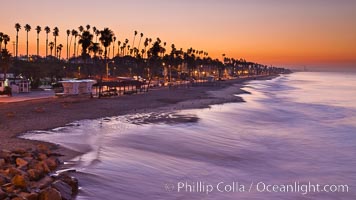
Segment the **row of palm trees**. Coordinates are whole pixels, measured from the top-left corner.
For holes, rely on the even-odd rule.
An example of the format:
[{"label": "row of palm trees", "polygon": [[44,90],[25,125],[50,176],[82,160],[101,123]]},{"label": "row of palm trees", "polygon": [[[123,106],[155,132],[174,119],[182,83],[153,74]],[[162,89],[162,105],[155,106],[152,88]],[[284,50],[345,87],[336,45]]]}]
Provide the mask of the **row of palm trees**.
[{"label": "row of palm trees", "polygon": [[[79,26],[78,29],[66,30],[67,42],[66,48],[67,52],[66,58],[68,61],[71,56],[72,39],[74,39],[74,52],[72,55],[74,59],[79,56],[87,56],[91,53],[93,56],[102,55],[103,51],[102,47],[106,48],[106,57],[109,57],[109,51],[111,50],[109,47],[112,42],[112,58],[116,56],[135,56],[148,57],[148,53],[147,50],[148,46],[152,44],[152,38],[145,38],[144,43],[143,41],[144,48],[140,49],[143,39],[144,34],[142,33],[139,34],[139,40],[136,48],[135,44],[138,33],[135,29],[133,36],[132,45],[129,44],[129,38],[122,41],[117,41],[117,52],[115,55],[115,46],[116,38],[114,33],[110,30],[112,33],[112,38],[110,38],[110,45],[105,47],[102,42],[98,44],[98,37],[103,32],[99,30],[94,26],[86,25],[85,28],[83,26]],[[55,49],[55,57],[58,58],[61,51],[64,45],[57,45],[57,38],[59,35],[59,31],[58,27],[54,27],[52,31],[53,35],[53,42],[49,42],[48,36],[51,31],[50,27],[46,26],[44,30],[46,34],[46,52],[45,57],[52,56],[53,49]],[[26,56],[27,60],[29,59],[28,42],[28,34],[31,30],[31,26],[27,24],[23,27],[26,32]],[[18,23],[15,24],[16,36],[16,50],[15,57],[18,58],[18,34],[21,29],[21,25]],[[42,30],[41,26],[36,26],[37,38],[37,58],[40,54],[39,50],[40,42],[40,34]],[[161,53],[163,57],[164,56],[166,44],[168,44],[164,41]],[[207,53],[203,51],[196,51],[197,54],[207,56]],[[82,55],[79,54],[79,44],[83,45],[82,46]],[[50,48],[51,54],[48,54],[48,48]],[[94,40],[94,35],[95,37],[95,43]],[[159,38],[157,40],[161,41]]]},{"label": "row of palm trees", "polygon": [[[146,69],[153,74],[160,74],[162,69],[165,64],[171,68],[176,69],[180,66],[185,65],[189,70],[188,74],[193,75],[193,71],[200,69],[199,66],[210,66],[219,72],[219,78],[224,68],[237,69],[251,73],[260,74],[274,71],[278,68],[273,68],[239,59],[228,58],[223,53],[223,63],[217,59],[213,59],[209,57],[209,53],[202,50],[191,48],[184,51],[182,48],[177,48],[173,43],[171,46],[171,52],[167,51],[167,43],[158,38],[155,41],[147,37],[144,40],[144,34],[134,30],[131,44],[128,38],[121,41],[117,39],[114,33],[111,29],[107,28],[100,30],[93,26],[87,25],[85,26],[79,26],[78,29],[66,30],[66,42],[67,56],[62,61],[67,63],[98,64],[103,63],[107,65],[109,61],[117,63],[139,66]],[[45,59],[49,58],[61,61],[61,53],[64,46],[60,44],[57,45],[57,41],[60,31],[58,27],[51,28],[47,26],[44,29],[46,36],[46,50]],[[39,50],[40,42],[40,34],[42,30],[41,26],[36,26],[37,40],[37,59],[41,59]],[[28,34],[31,30],[31,26],[27,24],[23,27],[26,32],[26,57],[29,61],[28,38]],[[21,24],[15,23],[16,35],[16,49],[15,58],[18,59],[18,34],[21,29]],[[10,39],[7,35],[2,34],[1,40],[5,41],[6,38],[5,48]],[[49,41],[49,35],[52,31],[53,37],[53,41]],[[78,52],[81,46],[81,53]],[[73,54],[71,49],[73,44]]]}]

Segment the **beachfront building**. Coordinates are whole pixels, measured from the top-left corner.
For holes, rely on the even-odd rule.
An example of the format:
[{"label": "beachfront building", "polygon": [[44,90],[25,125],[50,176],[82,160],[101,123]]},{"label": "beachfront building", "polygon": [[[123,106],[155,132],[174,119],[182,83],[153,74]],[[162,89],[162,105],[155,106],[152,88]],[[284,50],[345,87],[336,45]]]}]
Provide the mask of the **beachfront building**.
[{"label": "beachfront building", "polygon": [[30,92],[30,81],[27,79],[23,77],[19,76],[15,77],[14,74],[7,74],[6,76],[6,80],[4,74],[0,74],[0,91],[4,91],[5,89],[5,87],[9,86],[11,89],[12,93],[26,93]]},{"label": "beachfront building", "polygon": [[89,80],[70,80],[60,81],[60,82],[63,86],[63,94],[66,95],[74,95],[87,94],[91,94],[92,92],[92,88],[95,83],[95,81],[93,80],[87,79]]}]

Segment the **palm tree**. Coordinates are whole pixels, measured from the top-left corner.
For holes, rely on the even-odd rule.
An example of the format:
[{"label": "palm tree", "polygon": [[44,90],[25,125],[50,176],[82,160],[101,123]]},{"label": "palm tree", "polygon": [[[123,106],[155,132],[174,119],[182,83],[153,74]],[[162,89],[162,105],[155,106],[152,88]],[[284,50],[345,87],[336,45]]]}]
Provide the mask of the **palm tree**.
[{"label": "palm tree", "polygon": [[92,44],[91,46],[90,44],[89,51],[94,53],[94,58],[98,57],[97,56],[98,51],[99,53],[100,48],[100,44],[98,43],[92,43]]},{"label": "palm tree", "polygon": [[27,55],[26,56],[28,61],[29,61],[29,57],[28,46],[28,33],[31,29],[31,26],[28,24],[27,23],[24,27],[26,32],[27,32],[27,38],[26,47],[26,51]]},{"label": "palm tree", "polygon": [[[56,26],[53,30],[54,42],[54,47],[56,47],[57,39],[56,41],[57,37],[58,35],[59,37],[59,30]],[[57,54],[54,56],[57,57]]]},{"label": "palm tree", "polygon": [[75,37],[74,42],[74,54],[73,54],[75,58],[76,56],[76,39],[78,36],[78,31],[74,29],[73,29],[71,33],[73,34],[71,35]]},{"label": "palm tree", "polygon": [[42,30],[40,26],[37,26],[35,30],[37,31],[37,57],[39,57],[39,34]]},{"label": "palm tree", "polygon": [[97,28],[94,26],[92,28],[93,32],[93,36],[96,32]]},{"label": "palm tree", "polygon": [[15,27],[17,33],[16,34],[16,58],[18,58],[18,33],[21,28],[21,26],[18,22],[17,24],[16,22]]},{"label": "palm tree", "polygon": [[113,40],[113,59],[115,56],[115,50],[114,46],[115,46],[116,37],[114,35]]},{"label": "palm tree", "polygon": [[[147,55],[147,50],[146,52],[147,47],[149,44],[149,40],[150,39],[146,38],[144,44],[145,48],[144,49],[144,53],[145,51]],[[143,55],[142,56],[143,58]]]},{"label": "palm tree", "polygon": [[98,30],[95,31],[96,39],[96,44],[98,40],[98,38],[99,34],[100,36],[100,31]]},{"label": "palm tree", "polygon": [[[80,38],[84,30],[84,27],[82,25],[78,27],[78,29],[80,33],[79,37],[80,35]],[[79,55],[79,48],[77,48],[77,55]]]},{"label": "palm tree", "polygon": [[67,35],[67,61],[69,58],[69,46],[68,41],[69,43],[68,39],[69,41],[69,37],[71,33],[71,32],[69,29],[66,31]]},{"label": "palm tree", "polygon": [[48,40],[48,34],[50,33],[50,29],[47,25],[44,29],[46,33],[46,59],[48,55],[48,45],[49,47]]},{"label": "palm tree", "polygon": [[93,35],[87,30],[85,30],[82,34],[81,38],[79,39],[78,43],[82,45],[82,57],[83,59],[87,57],[87,51],[88,47],[92,44]]},{"label": "palm tree", "polygon": [[10,37],[6,34],[3,35],[4,49],[7,50],[7,44],[10,40]]},{"label": "palm tree", "polygon": [[89,30],[91,26],[89,24],[87,25],[86,26],[87,31],[89,31]]},{"label": "palm tree", "polygon": [[134,33],[134,35],[132,47],[134,47],[135,39],[136,36],[138,32],[135,30]]},{"label": "palm tree", "polygon": [[140,44],[143,36],[144,36],[142,32],[140,35],[139,45],[138,43],[138,49],[137,47],[138,51],[140,48]]},{"label": "palm tree", "polygon": [[120,49],[121,41],[118,41],[118,54],[117,52],[118,56],[120,56]]},{"label": "palm tree", "polygon": [[63,46],[64,45],[60,44],[57,46],[57,52],[58,58],[60,61],[61,55],[61,53]]},{"label": "palm tree", "polygon": [[113,31],[108,28],[104,28],[104,30],[100,31],[101,36],[100,37],[99,39],[102,44],[103,45],[105,50],[104,51],[104,56],[106,62],[107,59],[107,46],[108,48],[113,41],[114,34]]},{"label": "palm tree", "polygon": [[3,32],[0,32],[0,53],[2,49],[3,35],[4,35]]},{"label": "palm tree", "polygon": [[53,42],[51,42],[49,43],[50,51],[50,56],[52,56],[52,52],[54,47],[55,46]]}]

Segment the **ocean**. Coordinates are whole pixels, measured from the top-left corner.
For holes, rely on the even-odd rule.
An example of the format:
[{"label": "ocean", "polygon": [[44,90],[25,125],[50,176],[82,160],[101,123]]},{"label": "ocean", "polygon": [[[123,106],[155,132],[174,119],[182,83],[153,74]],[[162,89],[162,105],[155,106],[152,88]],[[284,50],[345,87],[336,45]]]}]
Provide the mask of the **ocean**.
[{"label": "ocean", "polygon": [[[77,171],[74,175],[79,178],[80,186],[79,200],[95,199],[150,200],[206,199],[210,200],[245,199],[322,200],[349,200],[356,199],[356,74],[343,73],[300,72],[281,76],[272,80],[258,80],[247,83],[243,89],[251,94],[240,94],[246,102],[215,105],[205,109],[196,109],[167,113],[147,113],[73,122],[67,126],[54,129],[50,131],[34,131],[24,134],[24,138],[53,142],[86,153],[74,159],[74,167]],[[175,118],[189,119],[182,123]],[[164,120],[148,120],[153,118]]]}]

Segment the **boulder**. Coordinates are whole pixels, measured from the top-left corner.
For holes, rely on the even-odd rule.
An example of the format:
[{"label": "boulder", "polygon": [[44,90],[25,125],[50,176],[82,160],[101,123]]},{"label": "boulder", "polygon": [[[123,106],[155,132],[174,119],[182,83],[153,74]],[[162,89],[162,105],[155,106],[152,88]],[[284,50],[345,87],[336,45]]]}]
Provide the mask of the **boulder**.
[{"label": "boulder", "polygon": [[63,200],[71,200],[72,194],[72,190],[71,186],[64,182],[60,180],[58,180],[52,183],[52,187],[59,191],[61,195]]},{"label": "boulder", "polygon": [[30,168],[37,170],[39,172],[41,173],[39,174],[49,173],[50,171],[50,170],[46,162],[42,161],[39,162],[35,164]]},{"label": "boulder", "polygon": [[5,192],[0,188],[0,200],[2,200],[6,198],[7,196]]},{"label": "boulder", "polygon": [[31,181],[36,181],[40,179],[41,177],[41,171],[34,169],[29,169],[27,172],[28,176]]},{"label": "boulder", "polygon": [[24,159],[20,158],[16,158],[16,166],[17,164],[18,168],[20,168],[24,167],[28,165],[28,162]]},{"label": "boulder", "polygon": [[0,161],[0,168],[4,167],[6,164],[6,163],[5,159],[1,158]]},{"label": "boulder", "polygon": [[38,155],[38,159],[42,161],[46,160],[47,159],[47,155],[43,153],[39,153]]},{"label": "boulder", "polygon": [[9,158],[11,154],[11,152],[6,150],[1,150],[0,153],[0,158],[2,158],[6,160],[9,159]]},{"label": "boulder", "polygon": [[25,198],[21,197],[15,197],[10,200],[27,200]]},{"label": "boulder", "polygon": [[26,188],[28,183],[28,182],[25,176],[23,175],[16,175],[11,179],[11,183],[16,187],[21,188]]},{"label": "boulder", "polygon": [[38,199],[41,200],[62,200],[61,194],[55,189],[50,187],[45,189],[40,192],[39,197]]},{"label": "boulder", "polygon": [[72,193],[75,194],[78,192],[79,184],[78,185],[78,180],[76,178],[72,177],[65,173],[60,174],[57,178],[57,179],[61,180],[69,185],[72,189]]},{"label": "boulder", "polygon": [[48,187],[53,181],[53,178],[49,176],[46,176],[34,184],[35,187],[41,189]]},{"label": "boulder", "polygon": [[14,185],[10,183],[6,183],[8,184],[4,184],[2,187],[3,191],[6,193],[12,193],[15,189]]},{"label": "boulder", "polygon": [[24,199],[29,200],[37,200],[38,198],[38,194],[33,192],[29,193],[25,192],[21,192],[18,196]]},{"label": "boulder", "polygon": [[60,163],[59,159],[54,157],[51,157],[47,159],[46,162],[46,163],[50,170],[55,170],[58,166]]},{"label": "boulder", "polygon": [[41,144],[37,145],[37,150],[39,153],[43,153],[47,155],[50,154],[50,151],[48,146],[44,144]]},{"label": "boulder", "polygon": [[1,186],[9,182],[9,179],[6,177],[2,175],[0,175],[0,186]]},{"label": "boulder", "polygon": [[12,151],[12,152],[16,154],[20,154],[21,155],[26,153],[28,152],[24,149],[22,148],[18,148]]}]

